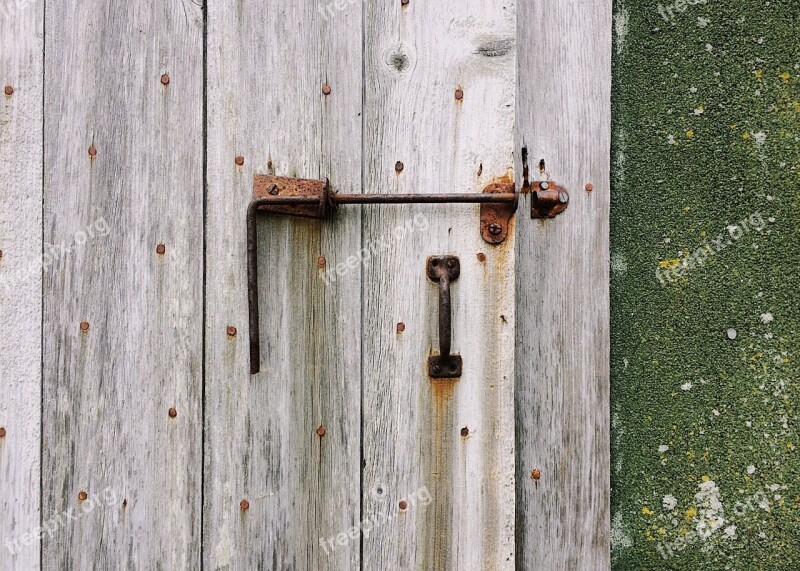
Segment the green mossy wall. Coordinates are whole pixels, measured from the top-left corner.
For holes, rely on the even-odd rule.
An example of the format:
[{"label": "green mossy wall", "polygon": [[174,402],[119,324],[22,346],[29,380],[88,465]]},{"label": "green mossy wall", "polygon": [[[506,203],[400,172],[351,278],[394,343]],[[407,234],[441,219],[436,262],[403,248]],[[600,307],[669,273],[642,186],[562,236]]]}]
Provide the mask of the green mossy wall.
[{"label": "green mossy wall", "polygon": [[798,435],[800,332],[800,0],[701,0],[670,2],[616,0],[613,111],[612,268],[612,557],[614,569],[800,569],[800,439]]}]

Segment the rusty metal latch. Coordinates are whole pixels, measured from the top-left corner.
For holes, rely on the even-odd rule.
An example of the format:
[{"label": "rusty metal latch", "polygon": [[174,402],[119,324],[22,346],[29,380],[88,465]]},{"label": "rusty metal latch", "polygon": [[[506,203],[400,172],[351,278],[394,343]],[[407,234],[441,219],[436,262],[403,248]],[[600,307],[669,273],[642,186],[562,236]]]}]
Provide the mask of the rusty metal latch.
[{"label": "rusty metal latch", "polygon": [[[520,192],[512,182],[498,182],[487,185],[483,193],[423,194],[339,194],[332,192],[327,181],[291,178],[256,174],[254,181],[254,197],[247,210],[247,257],[250,349],[250,365],[251,375],[260,372],[260,345],[257,268],[258,264],[256,216],[258,212],[264,212],[322,219],[332,216],[340,205],[354,204],[469,203],[481,205],[480,228],[483,239],[490,244],[500,244],[506,239],[511,221],[516,211]],[[551,183],[532,183],[539,185],[539,190],[533,193],[531,217],[552,217],[565,209],[569,199],[566,190]]]},{"label": "rusty metal latch", "polygon": [[462,376],[462,357],[458,355],[450,355],[451,343],[452,319],[450,285],[453,281],[457,280],[460,274],[460,263],[458,258],[454,256],[435,256],[427,259],[427,277],[438,284],[439,300],[439,334],[440,354],[428,356],[428,373],[433,378],[456,378]]}]

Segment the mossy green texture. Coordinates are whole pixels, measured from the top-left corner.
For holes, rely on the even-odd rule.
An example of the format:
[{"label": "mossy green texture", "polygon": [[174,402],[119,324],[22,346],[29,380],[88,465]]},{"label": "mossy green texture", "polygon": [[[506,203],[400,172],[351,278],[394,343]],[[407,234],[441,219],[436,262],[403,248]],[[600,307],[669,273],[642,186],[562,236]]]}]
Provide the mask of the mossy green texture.
[{"label": "mossy green texture", "polygon": [[692,0],[666,3],[615,1],[613,119],[612,260],[612,561],[615,570],[708,569],[800,569],[800,438],[798,434],[800,331],[800,0]]}]

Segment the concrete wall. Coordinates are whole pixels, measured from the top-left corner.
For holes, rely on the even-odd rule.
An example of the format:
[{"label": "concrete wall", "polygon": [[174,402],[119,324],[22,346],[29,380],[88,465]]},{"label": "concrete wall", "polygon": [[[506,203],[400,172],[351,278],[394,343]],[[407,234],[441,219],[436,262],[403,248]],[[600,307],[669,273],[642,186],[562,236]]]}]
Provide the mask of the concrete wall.
[{"label": "concrete wall", "polygon": [[800,315],[800,1],[705,0],[667,3],[615,1],[614,126],[612,216],[612,558],[615,569],[788,569],[800,566],[800,466],[798,430]]}]

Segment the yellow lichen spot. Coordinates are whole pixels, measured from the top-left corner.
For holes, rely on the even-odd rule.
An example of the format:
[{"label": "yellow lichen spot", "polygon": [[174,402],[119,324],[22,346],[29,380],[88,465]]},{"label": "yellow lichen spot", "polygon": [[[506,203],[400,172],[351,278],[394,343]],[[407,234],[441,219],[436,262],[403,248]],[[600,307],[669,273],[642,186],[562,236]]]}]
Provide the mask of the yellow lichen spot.
[{"label": "yellow lichen spot", "polygon": [[659,267],[663,269],[674,269],[680,265],[680,259],[676,258],[674,259],[670,259],[659,262]]},{"label": "yellow lichen spot", "polygon": [[743,139],[745,140],[749,140],[751,137],[750,133],[744,133],[743,135]]},{"label": "yellow lichen spot", "polygon": [[658,530],[658,534],[663,536],[667,534],[667,533],[666,529],[662,528],[659,528]]},{"label": "yellow lichen spot", "polygon": [[683,210],[683,212],[688,213],[690,210],[691,212],[691,207],[684,207]]},{"label": "yellow lichen spot", "polygon": [[799,113],[800,113],[800,101],[794,101],[793,100],[792,105],[794,112]]},{"label": "yellow lichen spot", "polygon": [[688,130],[686,133],[686,137],[692,139],[694,135],[694,131],[692,130]]},{"label": "yellow lichen spot", "polygon": [[701,237],[705,237],[707,234],[707,232],[705,231],[701,231],[700,234]]},{"label": "yellow lichen spot", "polygon": [[784,83],[788,83],[790,78],[791,78],[791,74],[787,72],[785,72],[781,74],[778,76],[782,79]]},{"label": "yellow lichen spot", "polygon": [[786,446],[788,451],[789,450],[791,451],[795,449],[795,447],[793,443],[789,442]]},{"label": "yellow lichen spot", "polygon": [[703,482],[707,482],[710,481],[710,477],[706,475],[703,475],[701,478],[701,479]]},{"label": "yellow lichen spot", "polygon": [[758,70],[754,71],[755,78],[758,80],[761,80],[763,76],[763,71],[761,70]]},{"label": "yellow lichen spot", "polygon": [[685,515],[687,521],[691,521],[697,514],[697,509],[693,506],[686,510]]},{"label": "yellow lichen spot", "polygon": [[730,127],[733,131],[734,130],[739,126],[737,124],[734,124],[730,125]]},{"label": "yellow lichen spot", "polygon": [[646,506],[645,505],[642,509],[642,514],[650,516],[650,515],[654,515],[654,512],[651,510]]}]

